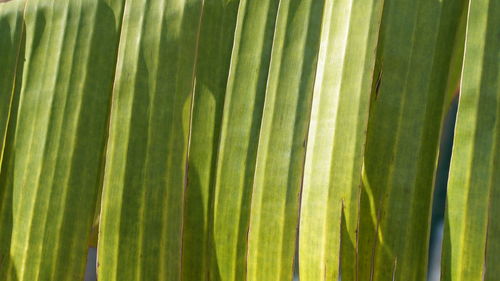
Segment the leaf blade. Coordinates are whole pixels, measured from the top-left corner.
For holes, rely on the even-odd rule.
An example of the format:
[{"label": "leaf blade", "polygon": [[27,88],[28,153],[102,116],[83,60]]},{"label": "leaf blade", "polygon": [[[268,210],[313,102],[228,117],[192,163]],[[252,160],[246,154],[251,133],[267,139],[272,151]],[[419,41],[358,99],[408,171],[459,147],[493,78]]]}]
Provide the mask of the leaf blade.
[{"label": "leaf blade", "polygon": [[500,115],[499,75],[498,62],[498,31],[500,7],[495,1],[470,1],[465,56],[462,78],[461,91],[450,173],[443,248],[442,272],[443,280],[495,280],[500,272],[496,266],[495,255],[499,250],[499,225],[493,214],[498,213],[499,188],[500,182],[498,177],[500,153],[499,147]]},{"label": "leaf blade", "polygon": [[199,51],[197,65],[190,141],[185,202],[183,241],[183,280],[190,281],[208,280],[210,256],[212,252],[210,237],[213,218],[213,208],[214,186],[218,148],[221,128],[222,115],[235,29],[239,0],[230,1],[218,0],[216,1],[204,1],[203,13],[200,34]]},{"label": "leaf blade", "polygon": [[440,126],[449,77],[452,52],[456,38],[461,33],[457,31],[464,2],[458,1],[385,1],[378,55],[378,62],[382,72],[378,94],[372,100],[363,173],[363,187],[361,200],[360,237],[359,254],[360,252],[359,280],[422,280],[426,278],[429,225],[435,168]]},{"label": "leaf blade", "polygon": [[305,165],[299,237],[299,268],[301,280],[337,280],[342,263],[342,278],[354,281],[357,259],[356,255],[359,187],[361,179],[361,168],[374,67],[379,24],[382,10],[382,1],[327,1],[323,17],[322,43],[316,77]]},{"label": "leaf blade", "polygon": [[[114,25],[105,26],[109,17],[102,17],[107,8],[105,2],[89,1],[56,2],[39,0],[27,2],[25,18],[26,32],[26,62],[23,66],[18,110],[9,127],[7,166],[2,169],[2,183],[11,201],[11,207],[2,209],[3,215],[12,217],[13,226],[10,232],[9,261],[2,269],[2,278],[9,280],[73,280],[83,278],[86,259],[87,242],[100,184],[99,177],[103,160],[110,91],[112,83],[116,41],[113,35]],[[99,44],[105,38],[109,40],[110,44]],[[3,227],[2,232],[10,231]]]},{"label": "leaf blade", "polygon": [[300,191],[312,94],[320,38],[321,18],[323,3],[316,1],[295,1],[281,1],[278,10],[268,79],[259,139],[252,195],[248,240],[246,280],[291,280],[293,276],[293,265],[296,241],[296,229],[298,222]]},{"label": "leaf blade", "polygon": [[106,164],[99,238],[99,262],[98,275],[104,280],[181,280],[181,262],[184,194],[193,84],[201,10],[201,1],[181,0],[170,1],[162,0],[138,1],[126,1],[121,36],[115,82],[108,149],[108,159]]}]

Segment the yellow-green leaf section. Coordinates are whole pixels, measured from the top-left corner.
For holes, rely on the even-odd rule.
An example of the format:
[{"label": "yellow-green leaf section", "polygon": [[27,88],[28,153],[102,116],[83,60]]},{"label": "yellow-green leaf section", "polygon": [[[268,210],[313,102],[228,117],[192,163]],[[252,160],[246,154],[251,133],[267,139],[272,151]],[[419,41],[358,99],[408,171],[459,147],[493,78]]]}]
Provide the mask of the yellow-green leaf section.
[{"label": "yellow-green leaf section", "polygon": [[320,40],[321,22],[323,5],[322,1],[281,0],[278,8],[273,45],[259,140],[253,187],[248,240],[246,281],[267,281],[292,280],[299,209],[299,199],[305,153],[305,148],[319,44]]},{"label": "yellow-green leaf section", "polygon": [[223,107],[232,50],[239,0],[216,0],[214,1],[205,1],[203,11],[200,33],[194,95],[187,183],[185,194],[184,229],[183,233],[182,274],[184,281],[209,281],[208,271],[209,259],[212,249],[209,232],[213,216],[213,203],[216,163],[221,126]]},{"label": "yellow-green leaf section", "polygon": [[358,213],[361,177],[361,171],[370,97],[379,27],[383,1],[377,0],[342,0],[340,1],[326,1],[322,19],[321,45],[314,89],[310,125],[305,163],[299,235],[299,272],[301,281],[337,280],[342,263],[342,280],[355,280]]},{"label": "yellow-green leaf section", "polygon": [[15,96],[0,179],[2,191],[2,221],[10,220],[11,227],[0,227],[2,242],[8,243],[8,248],[0,272],[0,279],[13,281],[60,280],[79,280],[83,278],[86,259],[88,239],[97,198],[103,164],[111,92],[116,56],[118,28],[115,21],[116,16],[105,1],[83,0],[66,1],[28,0],[24,20],[26,39],[21,47],[19,61],[26,61],[17,67],[24,70],[16,76],[16,90],[21,94]]},{"label": "yellow-green leaf section", "polygon": [[213,220],[211,230],[211,246],[213,252],[210,257],[210,265],[209,280],[220,281],[237,281],[245,279],[247,254],[247,237],[249,221],[251,197],[254,180],[256,158],[263,106],[266,89],[277,12],[279,0],[241,0],[239,6],[227,88],[225,96],[216,174],[213,209]]},{"label": "yellow-green leaf section", "polygon": [[111,120],[104,181],[98,250],[98,276],[100,280],[112,281],[143,280],[147,281],[162,280],[181,280],[181,266],[184,195],[192,97],[203,3],[197,0],[126,0],[112,99]]},{"label": "yellow-green leaf section", "polygon": [[[5,170],[8,166],[2,161],[9,127],[9,124],[15,124],[16,120],[18,100],[19,100],[20,82],[24,65],[25,37],[23,16],[25,5],[25,1],[19,1],[15,2],[0,4],[0,64],[2,67],[0,69],[0,170]],[[12,191],[7,188],[5,184],[5,177],[0,177],[0,275],[4,269],[10,262],[10,245],[12,228],[13,224],[12,217]],[[14,126],[10,126],[10,135],[12,135]]]},{"label": "yellow-green leaf section", "polygon": [[371,280],[420,281],[426,278],[430,216],[438,143],[445,98],[451,70],[453,49],[457,38],[460,19],[464,1],[448,0],[439,1],[431,0],[386,0],[385,3],[377,58],[379,82],[375,85],[372,96],[363,173],[363,186],[360,211],[358,280]]},{"label": "yellow-green leaf section", "polygon": [[6,135],[8,122],[13,100],[14,90],[20,88],[13,85],[21,79],[16,79],[19,72],[22,73],[22,68],[23,58],[19,59],[21,56],[21,40],[23,39],[24,27],[23,15],[26,1],[22,1],[16,1],[8,3],[0,3],[0,92],[0,164],[2,158]]},{"label": "yellow-green leaf section", "polygon": [[498,258],[500,251],[500,222],[497,217],[500,212],[500,51],[500,2],[493,0],[472,0],[470,4],[466,40],[464,65],[462,75],[461,90],[448,188],[442,266],[442,281],[489,281],[498,280],[500,273]]}]

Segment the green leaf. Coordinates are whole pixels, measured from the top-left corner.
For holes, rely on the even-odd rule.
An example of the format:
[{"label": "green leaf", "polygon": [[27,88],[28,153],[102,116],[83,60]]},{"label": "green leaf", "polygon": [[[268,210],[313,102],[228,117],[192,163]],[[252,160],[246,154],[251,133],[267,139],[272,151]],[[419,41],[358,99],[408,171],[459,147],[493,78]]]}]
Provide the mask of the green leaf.
[{"label": "green leaf", "polygon": [[304,175],[300,228],[299,255],[300,279],[304,281],[329,280],[338,280],[340,264],[342,264],[342,279],[347,280],[355,280],[358,211],[363,153],[375,59],[375,52],[382,9],[382,1],[374,0],[361,1],[326,1],[322,22],[321,46],[317,69]]},{"label": "green leaf", "polygon": [[[18,1],[12,3],[0,4],[0,65],[5,66],[0,68],[0,172],[0,193],[0,278],[5,274],[5,268],[10,264],[10,252],[11,234],[13,225],[12,210],[12,192],[5,184],[5,171],[9,160],[3,161],[4,155],[4,148],[8,151],[9,147],[8,143],[12,141],[12,136],[15,126],[19,96],[20,86],[24,63],[25,41],[25,34],[23,22],[23,16],[25,5],[25,1]],[[9,134],[10,141],[6,139]],[[9,158],[8,153],[5,158]]]},{"label": "green leaf", "polygon": [[245,280],[253,281],[276,280],[292,280],[298,218],[299,212],[299,199],[305,153],[305,148],[320,37],[323,2],[319,1],[282,0],[278,8],[273,45],[259,140],[253,187],[249,229],[248,233],[247,272]]},{"label": "green leaf", "polygon": [[104,155],[111,90],[116,56],[117,36],[113,13],[105,2],[91,0],[67,1],[29,0],[26,7],[25,22],[26,29],[25,54],[21,51],[20,59],[27,58],[22,71],[18,76],[20,88],[19,105],[11,115],[5,155],[0,178],[3,191],[1,221],[10,220],[12,227],[1,227],[0,232],[2,237],[9,237],[8,261],[3,263],[0,275],[2,280],[22,281],[45,280],[78,280],[83,278],[87,249],[87,243],[97,198]]},{"label": "green leaf", "polygon": [[23,17],[25,1],[14,1],[16,2],[0,4],[0,65],[2,66],[0,69],[0,164],[1,162],[4,148],[8,122],[11,110],[16,81],[21,79],[16,79],[19,73],[22,73],[22,65],[23,61],[19,59],[21,54],[21,42],[24,34]]},{"label": "green leaf", "polygon": [[378,63],[380,70],[380,82],[373,95],[370,113],[363,176],[363,187],[361,200],[358,280],[425,280],[427,267],[428,242],[433,185],[440,128],[446,92],[449,81],[452,52],[457,38],[460,18],[464,1],[446,0],[441,1],[427,0],[418,1],[408,0],[400,1],[388,0],[385,2],[378,56]]},{"label": "green leaf", "polygon": [[241,0],[239,7],[228,81],[225,97],[215,183],[213,210],[214,214],[211,230],[211,244],[213,252],[210,259],[210,280],[233,281],[245,280],[246,267],[247,239],[249,220],[251,196],[254,179],[256,158],[261,121],[274,33],[279,0]]},{"label": "green leaf", "polygon": [[181,280],[181,261],[184,191],[186,184],[186,169],[192,94],[195,74],[195,66],[203,2],[196,0],[129,0],[125,4],[114,87],[103,195],[98,250],[98,275],[101,280]]},{"label": "green leaf", "polygon": [[458,28],[456,28],[456,34],[454,40],[452,53],[449,70],[447,87],[446,92],[444,105],[444,109],[448,110],[454,98],[459,92],[462,69],[464,57],[465,39],[467,22],[469,0],[462,0],[461,2],[463,6],[462,7],[458,25]]},{"label": "green leaf", "polygon": [[200,34],[199,49],[197,64],[190,145],[185,203],[182,262],[182,275],[184,281],[209,281],[208,268],[212,249],[209,230],[213,219],[213,203],[216,163],[221,126],[223,108],[232,50],[239,0],[213,0],[204,2]]},{"label": "green leaf", "polygon": [[[107,281],[149,280],[186,281],[291,281],[294,263],[299,265],[301,281],[335,280],[418,281],[426,278],[429,223],[441,119],[460,78],[468,0],[229,0],[0,0],[0,281],[82,280],[88,243],[95,243],[99,228],[99,279]],[[471,0],[456,141],[451,171],[443,261],[443,280],[457,281],[494,280],[500,272],[495,262],[500,249],[500,222],[494,219],[500,199],[499,138],[500,127],[499,54],[500,2],[493,0]],[[299,261],[293,260],[299,233]]]},{"label": "green leaf", "polygon": [[470,2],[464,64],[454,146],[448,188],[447,210],[446,214],[442,266],[442,276],[444,281],[487,281],[498,280],[500,269],[498,265],[498,253],[500,253],[500,224],[498,217],[500,210],[500,69],[500,52],[498,47],[500,43],[500,2],[492,0],[474,0]]}]

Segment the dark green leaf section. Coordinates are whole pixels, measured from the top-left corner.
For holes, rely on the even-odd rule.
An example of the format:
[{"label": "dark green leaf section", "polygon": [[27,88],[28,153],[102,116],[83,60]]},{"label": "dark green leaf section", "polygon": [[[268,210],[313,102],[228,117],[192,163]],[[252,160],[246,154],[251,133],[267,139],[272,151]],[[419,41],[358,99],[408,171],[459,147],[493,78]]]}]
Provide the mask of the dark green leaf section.
[{"label": "dark green leaf section", "polygon": [[29,0],[26,7],[25,22],[26,38],[20,49],[20,61],[27,60],[23,65],[19,65],[15,92],[20,91],[20,96],[15,96],[0,179],[1,187],[3,191],[1,212],[2,226],[0,233],[8,254],[2,261],[0,279],[13,281],[54,280],[81,280],[83,276],[86,259],[87,242],[97,198],[104,155],[111,92],[118,39],[117,15],[105,1],[82,0],[66,1]]},{"label": "dark green leaf section", "polygon": [[259,140],[253,187],[248,240],[246,281],[265,281],[292,280],[299,209],[299,199],[309,120],[320,37],[323,2],[319,1],[281,0],[278,8],[268,81]]},{"label": "dark green leaf section", "polygon": [[315,83],[304,173],[303,190],[299,236],[299,267],[301,281],[338,280],[340,266],[342,266],[342,280],[355,280],[357,259],[356,254],[359,198],[360,194],[361,172],[371,89],[375,62],[377,41],[382,11],[383,1],[372,0],[359,1],[326,1],[322,21],[321,45]]},{"label": "dark green leaf section", "polygon": [[214,213],[211,240],[212,252],[210,262],[210,280],[219,281],[234,281],[245,280],[247,252],[247,237],[249,221],[251,197],[254,180],[256,157],[267,81],[277,12],[279,0],[242,0],[240,2],[227,88],[225,97],[217,166],[213,208]]},{"label": "dark green leaf section", "polygon": [[182,275],[184,281],[209,281],[208,268],[212,247],[210,236],[210,226],[213,219],[213,201],[217,153],[220,136],[223,107],[234,37],[239,0],[216,0],[214,1],[205,1],[203,11],[200,34],[195,82],[195,87],[189,157],[187,185],[185,193],[185,205],[183,238]]},{"label": "dark green leaf section", "polygon": [[114,88],[102,203],[99,240],[98,273],[100,280],[112,281],[143,280],[147,281],[162,280],[181,280],[181,268],[184,192],[186,184],[186,170],[192,97],[202,8],[202,0],[126,0]]},{"label": "dark green leaf section", "polygon": [[16,2],[0,4],[0,91],[0,164],[2,159],[9,116],[11,109],[13,95],[16,81],[18,65],[23,63],[22,57],[19,61],[20,56],[22,35],[24,35],[23,16],[25,5],[25,1],[16,1]]},{"label": "dark green leaf section", "polygon": [[467,23],[468,9],[469,0],[464,0],[460,2],[463,4],[456,34],[453,45],[452,55],[449,67],[449,71],[444,107],[445,110],[448,110],[452,102],[454,97],[459,93],[460,83],[464,58],[465,39]]},{"label": "dark green leaf section", "polygon": [[[24,52],[25,36],[23,18],[25,4],[24,0],[12,3],[0,4],[0,67],[0,99],[0,170],[5,170],[8,166],[2,162],[7,134],[12,135],[12,130],[14,126],[10,126],[10,133],[8,133],[9,129],[9,123],[14,124],[16,119],[17,108],[20,88],[20,78],[22,75],[24,60]],[[0,180],[0,277],[5,274],[3,269],[10,263],[10,250],[11,234],[13,225],[12,210],[12,191],[7,188],[5,184],[5,180]]]},{"label": "dark green leaf section", "polygon": [[500,2],[492,0],[475,0],[470,3],[464,65],[462,77],[461,91],[448,189],[447,207],[443,247],[442,274],[444,281],[489,281],[498,280],[500,269],[498,265],[498,255],[500,251],[500,222],[497,217],[500,212],[500,51]]},{"label": "dark green leaf section", "polygon": [[435,167],[440,127],[446,91],[449,78],[452,51],[456,40],[464,2],[452,0],[436,1],[432,0],[412,1],[387,0],[385,4],[377,59],[380,80],[374,88],[370,113],[363,177],[363,187],[361,200],[358,280],[399,280],[403,281],[422,280],[426,278],[429,225]]}]

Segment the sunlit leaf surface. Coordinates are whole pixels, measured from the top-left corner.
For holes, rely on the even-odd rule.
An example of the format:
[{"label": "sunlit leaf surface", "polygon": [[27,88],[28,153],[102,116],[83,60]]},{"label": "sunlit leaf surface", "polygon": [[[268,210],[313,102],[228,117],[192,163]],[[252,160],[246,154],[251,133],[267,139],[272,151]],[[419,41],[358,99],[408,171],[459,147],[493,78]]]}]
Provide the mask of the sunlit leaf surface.
[{"label": "sunlit leaf surface", "polygon": [[[23,40],[18,52],[17,73],[7,138],[0,179],[2,191],[2,226],[0,230],[2,238],[2,263],[0,271],[0,279],[13,281],[54,280],[82,280],[87,250],[87,242],[98,195],[104,161],[105,144],[118,36],[114,15],[106,2],[89,0],[67,1],[29,0],[26,5]],[[4,10],[4,5],[15,5],[15,1],[1,6],[2,14],[10,10]]]}]

